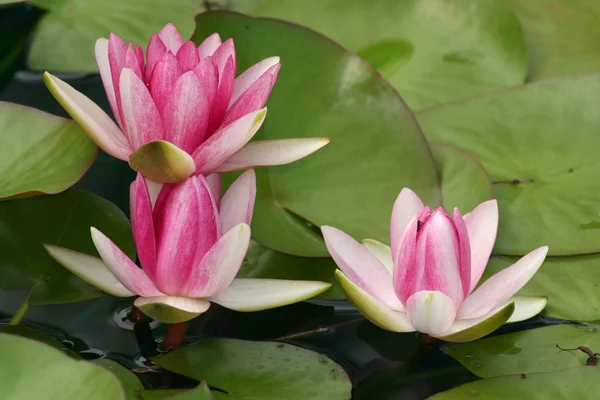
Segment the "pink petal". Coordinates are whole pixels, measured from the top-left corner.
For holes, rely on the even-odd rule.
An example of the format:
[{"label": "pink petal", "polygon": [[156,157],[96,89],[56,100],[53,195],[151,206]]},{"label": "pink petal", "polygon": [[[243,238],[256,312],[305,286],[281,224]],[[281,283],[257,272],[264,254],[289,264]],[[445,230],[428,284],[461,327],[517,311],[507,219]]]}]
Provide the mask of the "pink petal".
[{"label": "pink petal", "polygon": [[138,77],[143,83],[144,81],[143,69],[140,69],[140,65],[139,61],[138,56],[134,50],[131,42],[128,46],[125,56],[125,60],[123,68],[131,69]]},{"label": "pink petal", "polygon": [[132,148],[135,151],[142,145],[151,141],[158,140],[162,140],[164,136],[163,129],[163,125],[157,108],[146,86],[138,76],[131,69],[123,69],[120,82],[120,92],[122,105],[123,121],[128,138]]},{"label": "pink petal", "polygon": [[212,57],[217,67],[221,83],[223,77],[226,66],[230,59],[232,60],[233,64],[233,74],[235,77],[236,65],[236,54],[233,39],[229,38],[221,45],[216,49],[212,56]]},{"label": "pink petal", "polygon": [[138,44],[135,49],[135,54],[138,61],[139,66],[140,70],[142,73],[142,81],[143,79],[145,83],[146,81],[145,68],[145,63],[143,49]]},{"label": "pink petal", "polygon": [[397,249],[393,272],[393,287],[397,296],[404,305],[408,299],[417,289],[423,273],[423,269],[417,269],[417,241],[418,215],[414,215],[407,224],[402,235],[397,242]]},{"label": "pink petal", "polygon": [[217,168],[226,160],[245,145],[255,134],[262,124],[266,115],[266,108],[247,115],[241,118],[217,132],[201,145],[192,155],[197,168],[197,172],[205,175],[213,171]]},{"label": "pink petal", "polygon": [[423,290],[412,295],[407,301],[406,305],[407,315],[412,325],[417,331],[428,334],[435,335],[440,334],[448,330],[454,321],[457,312],[452,299],[441,292],[435,291]]},{"label": "pink petal", "polygon": [[235,74],[235,68],[233,59],[229,58],[222,73],[219,73],[219,84],[218,89],[215,95],[211,110],[211,114],[208,127],[208,132],[212,133],[221,126],[226,113],[229,102],[233,91]]},{"label": "pink petal", "polygon": [[[212,119],[213,112],[212,110],[218,90],[218,75],[216,67],[211,57],[203,58],[194,69],[194,73],[198,76],[205,94],[207,110],[211,110],[208,115],[209,121]],[[205,141],[214,131],[214,129],[210,130],[207,128],[200,142],[200,143]]]},{"label": "pink petal", "polygon": [[138,173],[136,180],[132,183],[130,191],[130,212],[133,235],[136,245],[138,257],[143,269],[147,273],[151,280],[156,281],[156,250],[155,235],[152,214],[152,206],[151,197],[145,180],[141,173]]},{"label": "pink petal", "polygon": [[220,208],[221,198],[221,191],[222,183],[221,174],[217,173],[211,174],[206,176],[207,182],[213,198],[214,199],[218,209]]},{"label": "pink petal", "polygon": [[367,249],[347,234],[335,228],[327,226],[322,226],[321,229],[329,252],[336,263],[339,267],[350,280],[369,294],[383,303],[388,307],[397,311],[403,311],[404,308],[395,293],[392,284],[392,276],[387,268]]},{"label": "pink petal", "polygon": [[264,107],[270,94],[276,79],[277,72],[280,67],[279,63],[272,68],[273,72],[269,71],[262,76],[246,91],[241,95],[238,99],[227,111],[223,125],[226,125],[251,112],[255,111]]},{"label": "pink petal", "polygon": [[191,177],[180,183],[164,185],[157,199],[153,212],[158,252],[157,259],[156,284],[165,293],[172,295],[181,295],[193,269],[198,265],[204,256],[217,240],[218,235],[217,226],[218,221],[208,188],[199,180],[203,177]]},{"label": "pink petal", "polygon": [[172,23],[167,23],[158,34],[159,37],[167,48],[175,55],[184,43],[184,41],[180,34],[176,28]]},{"label": "pink petal", "polygon": [[278,72],[279,68],[275,70],[272,67],[279,65],[280,59],[279,57],[270,57],[259,62],[248,69],[235,79],[234,88],[230,102],[230,106],[262,76],[269,71],[275,71],[275,74]]},{"label": "pink petal", "polygon": [[153,296],[161,296],[163,295],[154,285],[150,279],[143,270],[139,268],[107,237],[92,226],[91,231],[92,239],[97,250],[108,269],[112,272],[122,285],[130,291],[138,295],[146,297]]},{"label": "pink petal", "polygon": [[477,318],[487,313],[494,308],[502,304],[519,291],[530,280],[540,267],[546,257],[548,250],[548,246],[543,246],[527,254],[510,267],[504,269],[491,277],[487,280],[477,289],[467,297],[459,311],[458,318],[463,319]]},{"label": "pink petal", "polygon": [[471,273],[471,255],[469,238],[466,225],[458,209],[454,207],[453,214],[453,221],[458,235],[460,259],[459,270],[463,289],[463,293],[465,297],[470,293]]},{"label": "pink petal", "polygon": [[409,221],[417,214],[423,210],[424,206],[419,197],[410,188],[403,188],[395,201],[392,212],[390,227],[390,242],[392,250],[392,255],[395,261],[399,249],[400,241]]},{"label": "pink petal", "polygon": [[241,175],[229,188],[223,197],[220,206],[220,219],[223,232],[227,232],[235,226],[241,223],[250,224],[253,212],[256,194],[256,176],[254,170],[248,170]]},{"label": "pink petal", "polygon": [[480,279],[486,267],[495,242],[498,224],[498,206],[496,200],[489,200],[479,205],[470,213],[464,216],[465,223],[468,231],[471,251],[471,280],[469,292],[473,291]]},{"label": "pink petal", "polygon": [[174,55],[167,51],[162,58],[155,64],[149,87],[152,97],[162,117],[165,116],[164,107],[170,97],[171,92],[177,80],[184,72],[179,65]]},{"label": "pink petal", "polygon": [[164,55],[167,51],[167,48],[155,32],[152,36],[150,42],[147,47],[146,54],[147,60],[147,64],[145,73],[146,77],[146,81],[149,82],[151,78],[156,64]]},{"label": "pink petal", "polygon": [[222,43],[221,39],[218,33],[214,33],[208,37],[202,42],[198,48],[198,52],[200,59],[207,57],[212,56]]},{"label": "pink petal", "polygon": [[193,71],[188,71],[179,77],[172,88],[162,113],[163,121],[165,128],[165,139],[190,154],[201,144],[207,127],[209,112],[206,96],[200,80]]},{"label": "pink petal", "polygon": [[123,118],[122,116],[120,90],[119,86],[121,71],[125,63],[125,58],[127,46],[123,40],[118,36],[111,33],[108,42],[108,57],[115,95],[118,113],[115,113],[117,121],[120,122],[121,128],[124,129],[122,122]]},{"label": "pink petal", "polygon": [[115,86],[113,82],[113,77],[109,61],[109,41],[104,38],[96,40],[95,51],[95,55],[100,74],[107,97],[112,111],[118,124],[122,127],[122,121],[115,93]]},{"label": "pink petal", "polygon": [[181,67],[185,71],[193,70],[200,61],[197,48],[193,42],[189,41],[184,43],[178,51],[176,57]]},{"label": "pink petal", "polygon": [[250,227],[245,224],[239,224],[224,234],[205,256],[200,264],[193,271],[189,281],[189,286],[187,291],[189,297],[204,298],[217,295],[225,290],[231,284],[240,268],[246,254],[250,240]]}]

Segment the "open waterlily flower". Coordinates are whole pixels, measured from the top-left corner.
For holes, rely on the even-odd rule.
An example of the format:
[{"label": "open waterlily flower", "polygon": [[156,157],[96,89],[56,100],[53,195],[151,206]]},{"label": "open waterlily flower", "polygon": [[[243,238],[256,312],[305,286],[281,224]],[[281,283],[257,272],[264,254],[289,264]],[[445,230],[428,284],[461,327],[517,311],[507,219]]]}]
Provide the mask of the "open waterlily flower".
[{"label": "open waterlily flower", "polygon": [[265,104],[275,83],[280,66],[279,57],[266,58],[236,77],[236,54],[232,38],[222,42],[218,34],[211,35],[198,47],[191,41],[185,42],[173,24],[167,24],[159,33],[152,36],[145,55],[140,46],[127,45],[119,36],[111,34],[109,39],[99,39],[96,44],[95,54],[100,73],[116,123],[96,104],[66,83],[46,72],[43,78],[52,94],[95,143],[110,155],[129,162],[132,168],[143,173],[146,178],[158,182],[178,182],[195,173],[206,175],[215,172],[242,170],[258,166],[286,164],[305,157],[329,143],[329,138],[310,138],[271,140],[248,143],[261,126],[266,116]]},{"label": "open waterlily flower", "polygon": [[515,322],[527,319],[542,311],[547,301],[547,297],[532,297],[514,296],[532,277],[545,259],[549,247],[543,246],[529,253],[514,264],[491,277],[476,288],[489,259],[496,237],[498,222],[498,209],[496,200],[485,201],[464,217],[455,208],[452,217],[441,207],[430,211],[412,190],[404,188],[396,200],[392,213],[390,242],[391,248],[379,242],[367,239],[361,244],[345,233],[333,227],[323,226],[322,230],[328,250],[340,269],[335,274],[347,296],[365,316],[378,326],[391,331],[404,332],[418,331],[450,342],[464,342],[478,339],[492,332],[506,322]]},{"label": "open waterlily flower", "polygon": [[250,221],[252,217],[256,188],[254,170],[248,170],[235,181],[222,198],[219,207],[204,176],[193,176],[180,183],[163,185],[154,204],[151,198],[146,181],[140,173],[131,187],[131,212],[134,237],[142,269],[132,262],[108,237],[91,227],[92,239],[102,259],[53,245],[44,245],[54,259],[76,275],[109,294],[122,297],[139,296],[134,304],[148,316],[163,323],[178,323],[187,321],[206,311],[212,301],[235,311],[257,311],[281,306],[308,299],[327,290],[332,284],[323,282],[268,279],[234,279],[246,254],[250,240]]}]

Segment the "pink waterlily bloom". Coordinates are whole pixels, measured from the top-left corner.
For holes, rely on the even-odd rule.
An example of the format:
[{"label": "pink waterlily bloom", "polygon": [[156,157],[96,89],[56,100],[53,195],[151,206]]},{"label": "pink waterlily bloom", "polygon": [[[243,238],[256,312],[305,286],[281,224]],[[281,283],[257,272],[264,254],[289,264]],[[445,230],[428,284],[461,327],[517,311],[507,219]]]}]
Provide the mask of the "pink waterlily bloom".
[{"label": "pink waterlily bloom", "polygon": [[305,300],[327,290],[331,284],[314,281],[294,281],[270,279],[235,279],[250,243],[250,227],[256,190],[254,170],[247,170],[233,183],[217,205],[207,180],[201,175],[190,177],[179,183],[163,185],[154,201],[144,178],[140,173],[130,190],[132,227],[141,269],[98,229],[91,228],[92,239],[100,256],[99,258],[51,245],[45,247],[52,257],[76,275],[109,294],[122,297],[139,296],[134,304],[149,316],[162,322],[173,323],[186,321],[206,311],[212,302],[237,311],[257,311]]},{"label": "pink waterlily bloom", "polygon": [[328,250],[339,268],[335,274],[349,299],[374,323],[388,330],[400,332],[418,331],[447,341],[460,342],[474,340],[489,334],[504,323],[525,320],[541,312],[548,300],[544,297],[514,296],[533,276],[545,259],[549,247],[543,246],[529,253],[514,264],[491,277],[477,287],[492,251],[496,237],[498,222],[498,208],[496,200],[485,201],[464,217],[455,207],[452,216],[441,207],[432,210],[424,205],[414,192],[406,188],[401,191],[393,207],[390,230],[391,247],[370,239],[359,243],[347,234],[333,227],[323,226],[322,230]]},{"label": "pink waterlily bloom", "polygon": [[[206,175],[210,173],[246,169],[257,166],[286,164],[307,156],[330,142],[327,138],[291,139],[248,143],[263,123],[266,113],[265,105],[276,81],[280,65],[279,57],[272,57],[262,60],[236,77],[236,52],[232,38],[224,41],[216,33],[206,38],[198,47],[191,41],[185,42],[173,24],[167,24],[159,33],[153,35],[145,51],[139,46],[128,44],[115,34],[97,40],[95,54],[100,74],[116,123],[92,101],[66,83],[46,72],[44,79],[51,92],[73,118],[99,147],[113,156],[130,162],[131,166],[153,180],[163,182],[178,182],[195,172]],[[156,144],[147,148],[148,143]]]}]

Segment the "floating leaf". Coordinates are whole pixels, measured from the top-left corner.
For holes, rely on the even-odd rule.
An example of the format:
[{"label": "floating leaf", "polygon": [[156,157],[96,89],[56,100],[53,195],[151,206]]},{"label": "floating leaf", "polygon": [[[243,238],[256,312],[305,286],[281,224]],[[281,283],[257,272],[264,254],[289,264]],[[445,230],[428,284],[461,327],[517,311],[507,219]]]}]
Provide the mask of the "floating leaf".
[{"label": "floating leaf", "polygon": [[304,25],[323,33],[373,64],[392,84],[414,109],[420,109],[451,100],[499,87],[521,83],[525,80],[527,72],[527,50],[519,22],[501,0],[472,1],[468,0],[380,0],[376,2],[360,0],[267,0],[262,2],[251,11],[252,15],[280,18]]},{"label": "floating leaf", "polygon": [[[205,381],[196,388],[191,390],[169,389],[149,391],[144,391],[138,395],[138,400],[156,400],[160,399],[179,400],[214,400],[210,390]],[[225,396],[225,398],[230,398],[230,396]]]},{"label": "floating leaf", "polygon": [[[367,63],[325,38],[299,26],[269,19],[256,19],[229,12],[209,12],[197,16],[198,27],[193,39],[198,43],[216,30],[224,37],[233,37],[236,43],[238,67],[240,72],[268,56],[280,56],[282,68],[268,104],[268,115],[256,139],[271,139],[314,137],[331,137],[331,143],[307,158],[288,165],[257,169],[257,198],[252,226],[254,238],[263,245],[286,253],[303,256],[329,256],[318,229],[322,225],[333,225],[358,238],[369,237],[383,241],[389,240],[390,209],[402,186],[410,186],[430,205],[440,204],[440,194],[435,165],[427,145],[410,111],[390,86]],[[233,173],[225,176],[226,184],[233,181]]]},{"label": "floating leaf", "polygon": [[428,138],[460,147],[478,159],[490,174],[500,209],[500,224],[494,252],[507,255],[522,255],[542,245],[549,245],[551,255],[565,255],[600,252],[600,160],[597,150],[600,146],[598,131],[600,124],[600,110],[596,105],[600,100],[600,74],[570,77],[520,86],[450,103],[417,113],[417,117]]},{"label": "floating leaf", "polygon": [[199,380],[205,380],[212,386],[225,391],[230,395],[213,392],[215,399],[227,399],[298,400],[317,398],[332,400],[350,399],[351,383],[345,371],[326,356],[288,344],[272,342],[254,342],[230,339],[214,339],[178,349],[163,356],[152,359],[159,365],[173,372]]},{"label": "floating leaf", "polygon": [[184,38],[189,38],[194,29],[194,16],[202,9],[200,0],[178,0],[170,3],[160,0],[30,0],[34,5],[47,9],[48,13],[42,17],[34,33],[28,60],[29,68],[34,69],[73,72],[98,72],[94,56],[94,48],[96,40],[101,37],[108,37],[111,32],[120,36],[127,42],[133,42],[145,47],[153,33],[159,31],[166,23],[171,22],[176,26]]},{"label": "floating leaf", "polygon": [[100,366],[111,372],[120,382],[123,389],[124,389],[127,400],[138,400],[138,391],[144,390],[144,386],[136,375],[128,369],[112,359],[102,358],[91,361],[93,363]]},{"label": "floating leaf", "polygon": [[78,181],[95,159],[97,147],[80,129],[73,121],[51,115],[35,109],[11,103],[0,102],[0,199],[12,197],[25,197],[42,193],[56,193],[64,191]]},{"label": "floating leaf", "polygon": [[19,290],[35,286],[29,300],[31,304],[63,303],[83,300],[101,296],[102,292],[76,277],[54,261],[43,248],[43,243],[53,244],[84,253],[98,256],[90,236],[90,227],[94,226],[109,237],[129,256],[135,259],[135,248],[129,222],[123,213],[111,203],[90,193],[72,190],[53,196],[41,196],[29,199],[0,202],[0,282],[0,287],[4,290]]}]

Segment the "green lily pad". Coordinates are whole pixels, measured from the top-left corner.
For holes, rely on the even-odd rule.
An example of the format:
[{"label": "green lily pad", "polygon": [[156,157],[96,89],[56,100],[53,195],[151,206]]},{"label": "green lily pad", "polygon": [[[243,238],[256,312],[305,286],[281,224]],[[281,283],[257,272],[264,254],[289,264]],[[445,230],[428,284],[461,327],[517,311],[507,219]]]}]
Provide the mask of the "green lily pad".
[{"label": "green lily pad", "polygon": [[[471,372],[479,377],[486,378],[504,375],[553,371],[571,367],[586,365],[587,355],[576,348],[582,346],[588,347],[594,352],[600,352],[600,334],[595,326],[556,325],[547,327],[522,331],[457,345],[444,346],[442,350],[455,359]],[[567,351],[560,350],[557,345],[564,349],[576,349]]]},{"label": "green lily pad", "polygon": [[600,26],[597,21],[600,13],[600,3],[594,0],[504,0],[514,12],[520,21],[523,28],[530,56],[529,80],[537,80],[556,76],[600,72],[600,57],[597,46],[597,38],[600,34]]},{"label": "green lily pad", "polygon": [[32,108],[10,103],[0,102],[0,183],[0,199],[14,197],[27,197],[38,194],[62,192],[77,182],[94,161],[98,148],[80,129],[74,122]]},{"label": "green lily pad", "polygon": [[96,227],[110,238],[131,258],[135,260],[135,248],[129,222],[124,214],[113,204],[90,193],[72,190],[57,195],[37,197],[23,200],[13,200],[0,203],[0,285],[2,290],[21,290],[34,286],[29,299],[30,304],[66,303],[102,296],[102,292],[76,277],[53,260],[43,248],[43,243],[53,244],[88,254],[98,256],[90,236],[90,226]]},{"label": "green lily pad", "polygon": [[315,297],[315,299],[339,299],[346,298],[335,277],[336,263],[330,258],[306,257],[294,256],[276,251],[261,245],[255,241],[251,241],[245,260],[237,276],[239,278],[283,279],[298,280],[312,280],[332,283],[332,287],[323,293]]},{"label": "green lily pad", "polygon": [[113,360],[105,358],[101,358],[92,361],[92,363],[102,367],[113,374],[119,381],[125,393],[127,400],[138,400],[138,392],[144,390],[144,386],[136,375],[128,369],[117,362]]},{"label": "green lily pad", "polygon": [[418,0],[388,0],[373,2],[361,0],[267,0],[262,2],[251,11],[252,15],[280,18],[312,28],[326,35],[370,62],[386,77],[414,109],[421,109],[443,102],[504,86],[522,83],[527,75],[527,50],[520,23],[502,0],[473,1],[469,0],[429,0],[425,2]]},{"label": "green lily pad", "polygon": [[[282,68],[269,101],[267,118],[256,136],[256,140],[310,137],[331,137],[331,144],[304,159],[284,166],[257,169],[257,198],[252,226],[253,236],[259,243],[279,251],[300,256],[329,256],[318,228],[322,225],[333,225],[358,238],[370,237],[382,241],[389,241],[389,220],[393,202],[403,186],[411,187],[430,205],[440,205],[440,192],[435,165],[428,147],[410,111],[392,88],[364,61],[320,35],[299,26],[271,19],[257,19],[229,12],[210,12],[199,15],[193,40],[199,42],[214,31],[235,40],[240,72],[264,58],[277,55],[281,58]],[[234,174],[226,174],[224,187],[233,181]]]},{"label": "green lily pad", "polygon": [[213,400],[214,398],[206,382],[202,382],[199,386],[192,390],[172,389],[167,389],[139,392],[137,399],[142,400],[157,400],[161,399],[170,400]]},{"label": "green lily pad", "polygon": [[64,348],[63,344],[56,339],[39,331],[33,329],[22,325],[10,325],[6,326],[0,327],[0,334],[7,334],[14,335],[25,338],[33,340],[40,342],[57,349],[62,349]]},{"label": "green lily pad", "polygon": [[440,176],[444,209],[445,207],[450,213],[454,207],[458,207],[462,214],[469,212],[482,202],[493,198],[493,188],[492,183],[486,171],[480,163],[473,157],[464,151],[450,145],[437,143],[432,143],[431,145]]},{"label": "green lily pad", "polygon": [[59,350],[36,341],[8,334],[0,334],[0,374],[2,378],[2,386],[0,392],[2,399],[42,399],[85,400],[125,399],[124,393],[117,379],[111,374],[102,368],[82,360],[75,360]]},{"label": "green lily pad", "polygon": [[490,400],[503,400],[509,398],[534,400],[563,399],[593,400],[597,398],[597,383],[600,378],[600,369],[587,367],[577,367],[554,372],[507,376],[475,381],[457,387],[448,391],[437,394],[428,399],[433,400],[460,400],[478,396]]},{"label": "green lily pad", "polygon": [[[549,316],[564,319],[580,321],[591,321],[600,320],[600,296],[598,296],[598,287],[600,287],[600,255],[587,255],[585,256],[561,257],[548,257],[540,269],[519,293],[521,295],[546,295],[549,300],[543,314]],[[481,281],[518,261],[517,257],[496,256],[491,258]]]},{"label": "green lily pad", "polygon": [[42,17],[34,33],[27,64],[32,69],[73,72],[98,72],[94,54],[95,41],[101,37],[107,37],[111,32],[120,36],[127,42],[133,42],[145,47],[153,33],[159,31],[166,23],[171,22],[176,26],[184,38],[189,38],[194,30],[194,16],[202,9],[200,0],[180,0],[172,2],[166,2],[162,0],[31,0],[32,4],[47,9],[48,13]]},{"label": "green lily pad", "polygon": [[600,159],[597,153],[600,143],[598,128],[600,124],[600,109],[594,105],[600,101],[600,74],[570,77],[524,85],[454,102],[417,113],[418,119],[428,138],[460,147],[478,159],[487,170],[494,184],[494,191],[500,208],[500,222],[495,253],[510,255],[522,255],[542,245],[549,245],[551,255],[567,255],[600,252],[600,182],[597,178],[600,171]]},{"label": "green lily pad", "polygon": [[214,339],[181,348],[160,357],[153,358],[154,362],[166,369],[201,381],[205,380],[212,386],[225,391],[227,395],[213,392],[215,399],[303,400],[313,398],[321,398],[331,400],[349,399],[352,385],[345,371],[326,356],[288,344],[273,342],[254,342],[230,339]]}]

